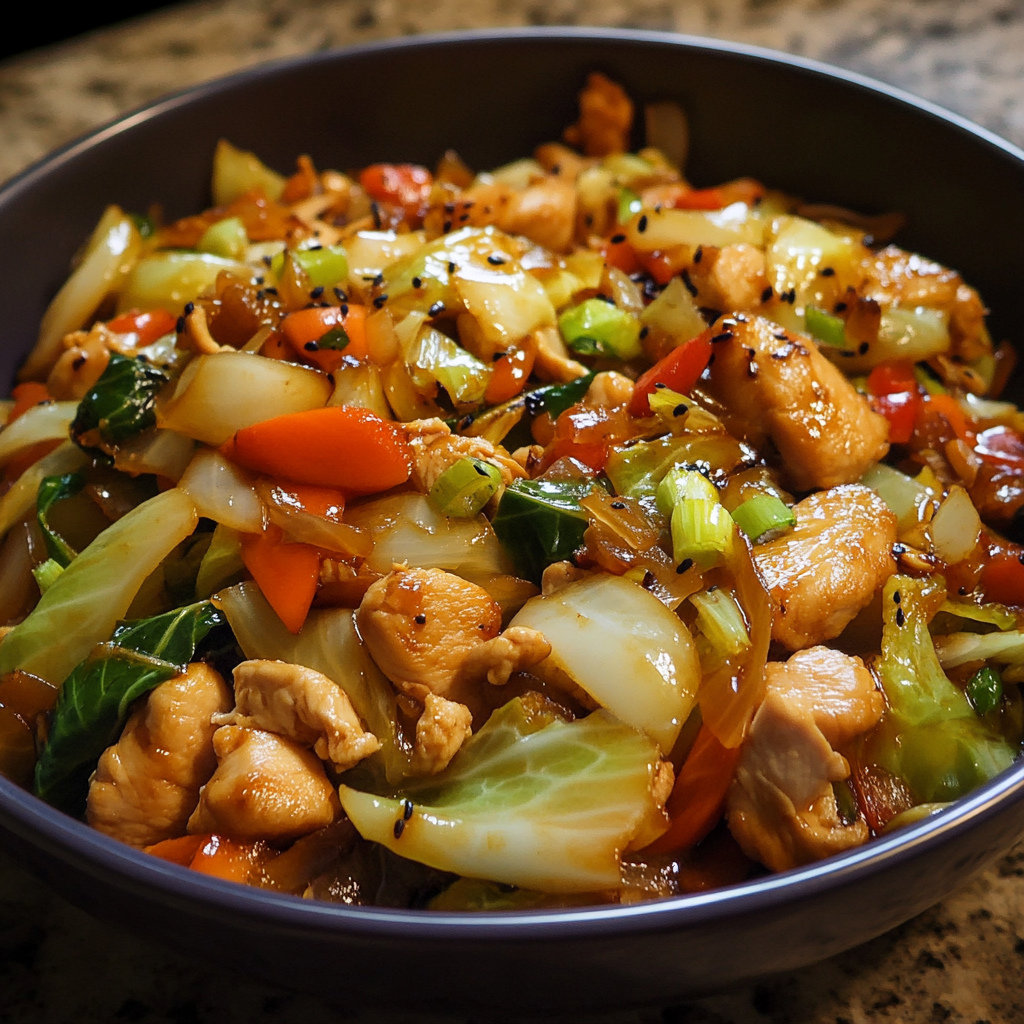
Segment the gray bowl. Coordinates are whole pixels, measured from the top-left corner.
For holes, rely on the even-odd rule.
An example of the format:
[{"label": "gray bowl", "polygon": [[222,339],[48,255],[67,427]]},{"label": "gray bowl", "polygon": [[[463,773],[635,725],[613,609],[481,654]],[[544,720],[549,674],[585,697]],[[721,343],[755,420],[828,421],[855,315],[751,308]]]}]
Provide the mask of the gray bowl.
[{"label": "gray bowl", "polygon": [[[158,200],[173,217],[207,206],[211,153],[222,134],[284,170],[304,151],[320,166],[351,167],[382,160],[433,163],[445,148],[455,146],[471,166],[493,166],[527,153],[575,119],[575,94],[591,69],[621,81],[636,101],[678,99],[691,117],[692,143],[688,175],[700,185],[749,174],[809,200],[838,203],[870,213],[899,209],[909,216],[899,242],[959,269],[991,305],[994,336],[1010,336],[1024,255],[1024,152],[946,111],[854,74],[756,48],[656,33],[553,29],[416,38],[328,53],[261,67],[155,103],[51,155],[0,190],[0,245],[12,258],[0,278],[4,380],[9,382],[73,256],[108,201],[141,211]],[[344,995],[346,1003],[480,1013],[490,1010],[540,1012],[662,1003],[825,958],[880,934],[944,897],[1010,847],[1024,824],[1024,763],[1020,763],[934,818],[824,862],[719,891],[624,907],[478,915],[358,908],[306,901],[196,875],[120,845],[0,779],[0,842],[63,895],[97,916],[206,960],[289,986]]]}]

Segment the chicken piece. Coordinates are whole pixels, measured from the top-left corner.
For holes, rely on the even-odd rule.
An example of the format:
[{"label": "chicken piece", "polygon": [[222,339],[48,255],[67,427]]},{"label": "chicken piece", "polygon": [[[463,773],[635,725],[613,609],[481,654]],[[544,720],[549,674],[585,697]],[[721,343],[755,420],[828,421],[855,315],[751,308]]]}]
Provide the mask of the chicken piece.
[{"label": "chicken piece", "polygon": [[305,746],[311,746],[319,758],[331,761],[339,772],[347,770],[380,748],[380,744],[376,737],[364,729],[345,691],[326,676],[312,669],[279,661],[249,660],[234,668],[235,707],[232,713],[215,717],[215,724],[261,729],[278,734]]},{"label": "chicken piece", "polygon": [[583,401],[589,408],[601,408],[614,409],[628,405],[633,396],[634,384],[629,378],[615,371],[603,371],[596,374],[589,386]]},{"label": "chicken piece", "polygon": [[551,646],[542,633],[527,627],[511,626],[502,634],[471,649],[460,669],[460,675],[469,679],[485,678],[493,685],[505,685],[513,674],[529,666],[537,664],[550,654]]},{"label": "chicken piece", "polygon": [[50,372],[47,382],[48,391],[57,400],[81,400],[96,383],[109,364],[112,333],[101,323],[89,331],[75,331],[64,338],[65,351],[60,355]]},{"label": "chicken piece", "polygon": [[446,768],[463,743],[472,733],[472,714],[467,706],[429,693],[424,701],[424,709],[417,721],[411,768],[414,774],[426,775],[435,774]]},{"label": "chicken piece", "polygon": [[311,751],[293,741],[265,731],[230,725],[219,728],[212,738],[218,766],[201,792],[198,805],[188,821],[188,832],[194,834],[213,832],[240,839],[261,839],[286,842],[330,825],[340,813],[340,804],[334,787],[327,778],[322,764]]},{"label": "chicken piece", "polygon": [[576,219],[576,191],[572,180],[556,176],[551,176],[513,194],[498,220],[498,227],[507,233],[521,235],[554,252],[568,252],[572,245]]},{"label": "chicken piece", "polygon": [[534,371],[541,380],[559,383],[566,383],[585,375],[588,371],[584,365],[571,358],[569,351],[557,327],[541,327],[530,336],[536,344]]},{"label": "chicken piece", "polygon": [[629,151],[634,110],[633,104],[620,86],[599,72],[593,72],[588,76],[587,85],[579,94],[580,114],[578,122],[565,130],[563,136],[565,142],[581,150],[587,156],[598,157]]},{"label": "chicken piece", "polygon": [[477,687],[493,670],[496,678],[531,665],[547,656],[543,637],[527,637],[522,629],[502,645],[490,643],[498,637],[501,624],[501,608],[483,588],[439,569],[397,569],[369,588],[357,612],[358,628],[376,664],[402,691],[423,702],[430,693],[476,708],[479,702],[474,694]]},{"label": "chicken piece", "polygon": [[489,442],[481,437],[453,435],[448,427],[440,418],[413,420],[402,425],[413,453],[411,480],[412,486],[425,493],[447,469],[462,459],[469,457],[486,461],[497,468],[505,485],[526,475],[522,467],[504,452],[500,452]]},{"label": "chicken piece", "polygon": [[766,672],[766,696],[752,722],[728,796],[727,807],[729,828],[746,854],[776,871],[786,870],[864,843],[868,837],[867,825],[860,819],[848,824],[840,819],[832,784],[849,776],[849,764],[831,745],[844,743],[873,727],[881,717],[885,704],[861,660],[824,648],[797,653],[786,664],[770,663]]},{"label": "chicken piece", "polygon": [[897,537],[897,519],[875,491],[856,483],[812,494],[792,508],[797,520],[795,527],[777,538],[754,548],[754,559],[773,601],[772,637],[793,651],[804,648],[839,635],[897,568],[891,551]]},{"label": "chicken piece", "polygon": [[762,295],[768,283],[766,274],[764,253],[754,246],[744,243],[725,246],[719,250],[705,249],[700,262],[692,265],[689,271],[692,282],[698,290],[701,303],[722,310],[750,309],[760,304]]},{"label": "chicken piece", "polygon": [[184,674],[159,684],[148,696],[144,704],[132,713],[117,743],[106,749],[100,759],[88,792],[87,821],[93,828],[138,849],[184,834],[187,821],[198,803],[200,788],[210,778],[216,766],[211,716],[231,708],[231,691],[220,675],[206,664],[193,663]]},{"label": "chicken piece", "polygon": [[718,335],[732,335],[716,343],[710,392],[728,408],[727,427],[759,448],[770,437],[779,452],[787,485],[796,490],[831,487],[856,481],[888,452],[888,421],[873,410],[842,373],[824,357],[811,340],[785,331],[769,320],[758,317],[751,319],[739,315],[717,322]]}]

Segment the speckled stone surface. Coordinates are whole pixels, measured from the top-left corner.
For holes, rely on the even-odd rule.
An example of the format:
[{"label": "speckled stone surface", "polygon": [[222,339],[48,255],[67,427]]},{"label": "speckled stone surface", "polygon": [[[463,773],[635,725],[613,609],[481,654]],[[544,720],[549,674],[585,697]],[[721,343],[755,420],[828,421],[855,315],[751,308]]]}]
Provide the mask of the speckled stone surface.
[{"label": "speckled stone surface", "polygon": [[[524,0],[213,0],[176,7],[101,33],[0,64],[0,179],[6,179],[54,147],[156,96],[266,60],[403,33],[530,24],[584,24],[671,29],[764,45],[829,61],[879,78],[940,102],[1024,146],[1024,0]],[[929,912],[865,946],[801,971],[674,1007],[603,1017],[571,1018],[581,1024],[922,1024],[928,1022],[1011,1024],[1024,1021],[1024,847],[1023,843],[992,869]],[[280,1022],[377,1024],[384,1016],[346,1010],[342,992],[336,1004],[275,989],[185,960],[103,926],[60,900],[0,854],[0,1024],[131,1021],[147,1024],[266,1024]]]}]

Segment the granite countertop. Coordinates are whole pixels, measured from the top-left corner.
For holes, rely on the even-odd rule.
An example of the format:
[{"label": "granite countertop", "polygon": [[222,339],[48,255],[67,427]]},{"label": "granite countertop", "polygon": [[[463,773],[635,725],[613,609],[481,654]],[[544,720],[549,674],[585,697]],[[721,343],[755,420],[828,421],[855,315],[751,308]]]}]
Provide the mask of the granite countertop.
[{"label": "granite countertop", "polygon": [[[69,139],[159,95],[270,59],[397,35],[449,29],[548,24],[581,24],[669,29],[770,46],[855,69],[937,101],[1024,146],[1024,0],[583,0],[208,0],[174,7],[96,34],[0,63],[0,181]],[[586,1018],[588,1024],[851,1024],[941,1021],[970,1024],[1024,1021],[1024,850],[1023,843],[978,879],[913,921],[855,950],[800,971],[666,1009]],[[0,853],[0,1024],[125,1020],[161,1024],[347,1020],[365,1024],[385,1019],[204,967],[108,928],[66,904]]]}]

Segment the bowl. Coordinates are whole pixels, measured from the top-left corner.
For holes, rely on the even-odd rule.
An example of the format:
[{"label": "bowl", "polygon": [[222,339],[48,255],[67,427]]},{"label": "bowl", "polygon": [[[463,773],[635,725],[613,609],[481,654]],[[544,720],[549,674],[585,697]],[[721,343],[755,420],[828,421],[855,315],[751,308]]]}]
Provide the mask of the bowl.
[{"label": "bowl", "polygon": [[[874,213],[899,209],[909,217],[899,242],[959,269],[992,306],[995,337],[1008,335],[1024,257],[1024,152],[948,112],[852,73],[756,48],[660,33],[552,29],[423,37],[324,53],[257,68],[159,101],[62,149],[9,183],[0,193],[0,245],[11,255],[0,281],[3,324],[2,373],[7,383],[32,342],[40,316],[107,201],[140,210],[159,200],[172,218],[206,207],[212,148],[221,135],[283,169],[307,151],[318,166],[353,167],[380,160],[431,163],[451,145],[474,167],[494,166],[527,153],[575,119],[576,93],[591,69],[607,72],[639,102],[675,98],[689,113],[692,135],[689,176],[701,185],[750,174],[789,192]],[[662,1003],[829,957],[900,924],[949,893],[1011,846],[1024,825],[1024,761],[932,818],[820,863],[721,890],[629,906],[477,915],[348,907],[293,898],[196,875],[111,841],[0,778],[0,842],[61,894],[94,915],[208,961],[299,989],[333,993],[352,1003],[465,1013],[562,1011]]]}]

